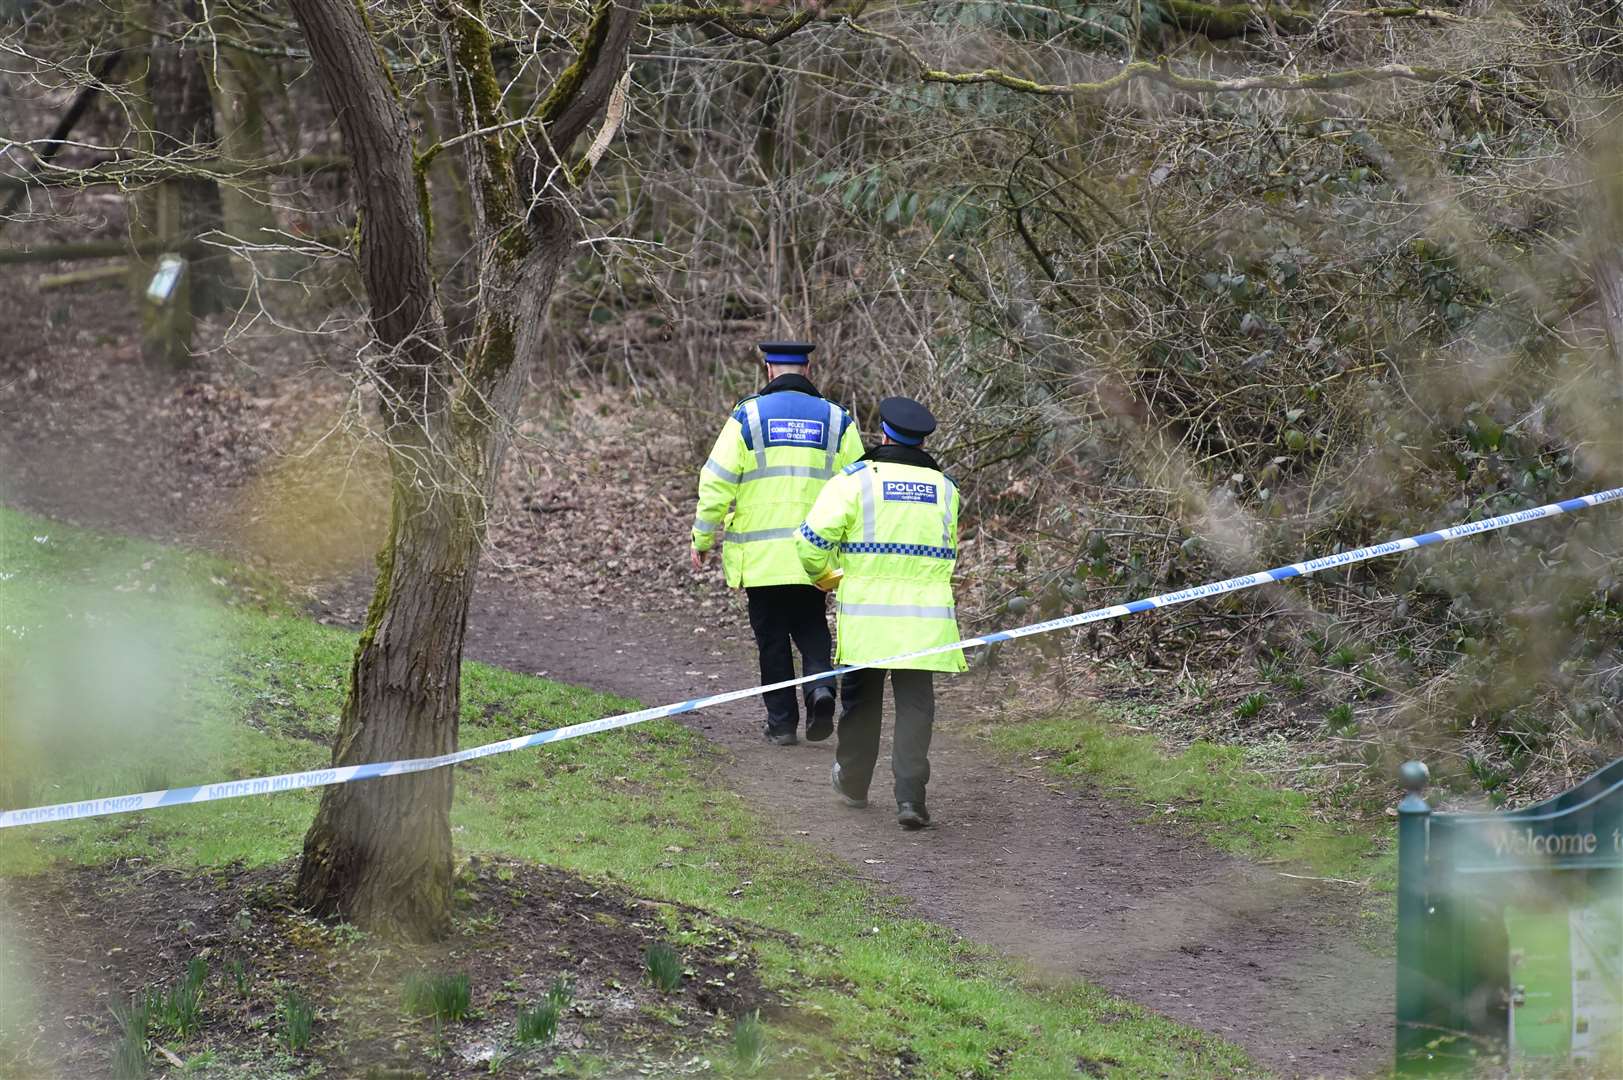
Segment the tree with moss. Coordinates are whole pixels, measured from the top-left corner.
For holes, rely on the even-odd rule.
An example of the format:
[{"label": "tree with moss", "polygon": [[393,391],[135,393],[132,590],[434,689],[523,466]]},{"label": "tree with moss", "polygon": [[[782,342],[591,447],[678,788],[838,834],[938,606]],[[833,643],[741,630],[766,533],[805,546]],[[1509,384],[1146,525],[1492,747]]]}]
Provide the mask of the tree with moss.
[{"label": "tree with moss", "polygon": [[[427,148],[414,144],[409,109],[389,60],[395,49],[378,13],[340,0],[291,0],[352,165],[359,232],[357,250],[375,342],[367,367],[379,391],[392,483],[391,517],[373,597],[356,653],[333,759],[336,765],[440,755],[456,749],[463,638],[493,486],[505,450],[523,376],[538,355],[549,296],[579,233],[572,202],[593,161],[573,148],[617,98],[641,4],[635,0],[597,0],[586,13],[571,56],[533,106],[506,100],[496,73],[491,13],[477,0],[451,0],[433,6],[428,24],[398,31],[438,36],[444,75],[452,88],[458,134]],[[421,937],[447,930],[452,884],[451,806],[453,773],[444,769],[327,789],[304,844],[298,895],[314,912]],[[471,198],[478,301],[471,336],[457,342],[448,334],[429,259],[430,214],[425,169],[442,151],[464,154]]]}]

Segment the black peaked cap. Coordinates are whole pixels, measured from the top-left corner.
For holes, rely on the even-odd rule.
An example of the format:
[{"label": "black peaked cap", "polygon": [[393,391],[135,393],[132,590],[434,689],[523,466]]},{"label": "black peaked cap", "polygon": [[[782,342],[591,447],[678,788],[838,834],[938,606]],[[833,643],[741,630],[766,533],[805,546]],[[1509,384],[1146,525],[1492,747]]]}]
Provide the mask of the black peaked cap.
[{"label": "black peaked cap", "polygon": [[815,344],[805,342],[787,341],[760,342],[758,348],[764,353],[771,355],[799,356],[803,357],[808,355],[816,348]]},{"label": "black peaked cap", "polygon": [[902,397],[892,397],[883,400],[880,405],[880,416],[882,421],[904,436],[921,439],[933,432],[937,425],[936,419],[925,406],[911,399]]}]

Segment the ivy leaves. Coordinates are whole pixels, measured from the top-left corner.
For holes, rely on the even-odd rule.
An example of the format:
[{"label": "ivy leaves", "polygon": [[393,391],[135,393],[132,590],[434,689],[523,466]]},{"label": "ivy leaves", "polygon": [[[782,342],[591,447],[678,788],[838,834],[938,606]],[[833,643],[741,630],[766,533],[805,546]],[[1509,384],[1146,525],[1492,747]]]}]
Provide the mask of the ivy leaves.
[{"label": "ivy leaves", "polygon": [[974,189],[954,188],[933,191],[913,186],[877,167],[858,171],[832,170],[821,173],[814,180],[814,186],[838,192],[841,206],[845,211],[870,223],[900,230],[919,224],[944,238],[956,238],[980,228],[986,221],[987,211],[971,197]]}]

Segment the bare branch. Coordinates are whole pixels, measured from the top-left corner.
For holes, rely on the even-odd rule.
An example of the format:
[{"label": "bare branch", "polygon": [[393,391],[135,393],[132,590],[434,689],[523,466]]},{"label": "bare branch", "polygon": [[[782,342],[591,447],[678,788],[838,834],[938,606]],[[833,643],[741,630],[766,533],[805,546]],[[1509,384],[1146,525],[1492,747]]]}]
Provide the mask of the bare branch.
[{"label": "bare branch", "polygon": [[[852,4],[852,10],[840,13],[823,10],[816,6],[809,6],[774,25],[769,13],[719,5],[658,4],[649,10],[655,26],[667,26],[688,24],[716,26],[735,37],[769,45],[777,44],[793,35],[814,21],[821,20],[830,21],[857,16],[866,3]],[[758,29],[754,23],[767,23],[766,29]]]},{"label": "bare branch", "polygon": [[558,77],[538,107],[537,114],[546,126],[547,139],[558,154],[562,154],[601,112],[625,68],[631,39],[641,7],[641,0],[599,0],[593,17],[578,43],[576,58]]},{"label": "bare branch", "polygon": [[[412,148],[399,95],[365,21],[363,8],[343,0],[291,0],[291,6],[310,46],[326,97],[334,111],[353,165],[354,191],[360,217],[360,261],[370,303],[371,321],[380,341],[420,368],[433,367],[443,354],[443,327],[429,268],[426,225],[422,218],[414,178]],[[433,385],[431,380],[406,377],[412,389],[396,386],[408,400]]]},{"label": "bare branch", "polygon": [[971,72],[952,72],[931,67],[911,44],[897,36],[850,21],[849,26],[858,33],[888,42],[898,48],[915,64],[923,81],[957,85],[992,84],[1034,95],[1062,97],[1097,97],[1107,95],[1141,78],[1187,92],[1201,94],[1237,93],[1263,90],[1317,92],[1394,80],[1472,85],[1476,82],[1467,74],[1443,68],[1402,64],[1389,64],[1321,73],[1296,75],[1282,73],[1226,79],[1214,79],[1186,76],[1172,70],[1165,56],[1158,61],[1135,61],[1122,66],[1112,75],[1099,81],[1052,84],[1020,77],[995,68]]}]

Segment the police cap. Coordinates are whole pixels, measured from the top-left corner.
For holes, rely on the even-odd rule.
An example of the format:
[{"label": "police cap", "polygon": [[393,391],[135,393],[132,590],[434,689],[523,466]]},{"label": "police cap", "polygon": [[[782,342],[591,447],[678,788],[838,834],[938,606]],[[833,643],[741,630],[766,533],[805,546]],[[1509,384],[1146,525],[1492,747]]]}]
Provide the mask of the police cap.
[{"label": "police cap", "polygon": [[880,405],[880,414],[882,429],[893,441],[907,445],[919,445],[936,427],[936,420],[926,407],[910,398],[892,397],[883,400]]},{"label": "police cap", "polygon": [[815,345],[810,343],[789,341],[760,342],[758,347],[765,353],[765,362],[769,364],[784,365],[803,365],[808,363],[808,354],[815,350]]}]

